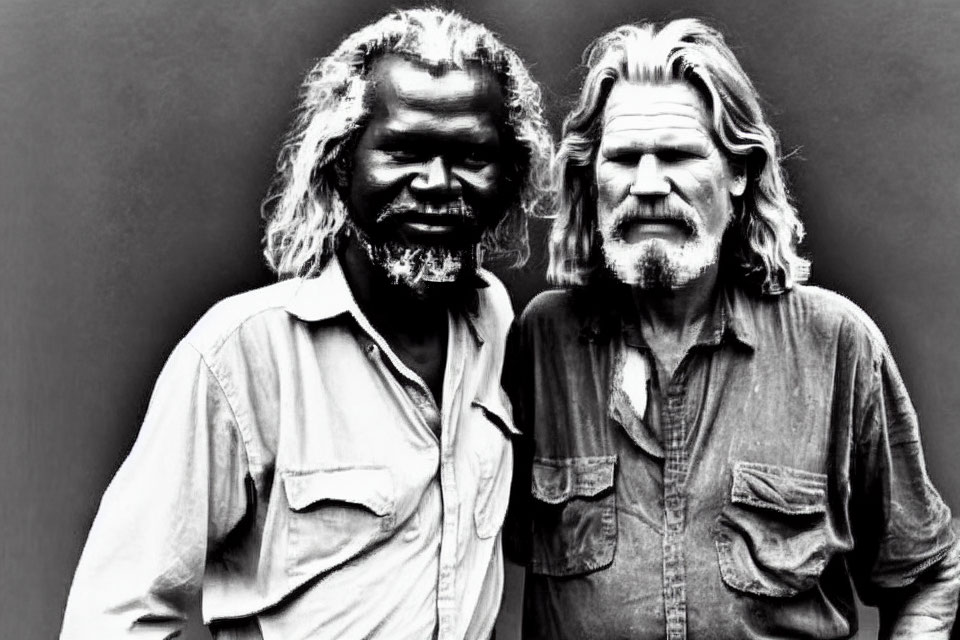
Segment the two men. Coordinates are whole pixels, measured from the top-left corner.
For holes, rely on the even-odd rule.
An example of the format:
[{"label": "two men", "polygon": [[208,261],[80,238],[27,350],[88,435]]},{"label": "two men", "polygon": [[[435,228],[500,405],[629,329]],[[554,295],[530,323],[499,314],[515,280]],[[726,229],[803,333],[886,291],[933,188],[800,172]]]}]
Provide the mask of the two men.
[{"label": "two men", "polygon": [[785,191],[776,136],[765,120],[756,91],[719,33],[692,19],[664,25],[624,26],[604,36],[588,51],[588,71],[578,103],[565,122],[555,171],[561,188],[559,212],[551,233],[549,279],[567,289],[540,294],[525,310],[509,344],[505,376],[520,427],[532,438],[532,450],[518,466],[509,536],[517,555],[529,562],[524,613],[524,637],[581,640],[619,638],[848,638],[856,632],[854,588],[866,602],[880,606],[882,638],[947,638],[955,613],[960,582],[957,542],[949,527],[949,512],[926,476],[915,415],[885,340],[866,315],[843,297],[803,284],[810,264],[795,252],[803,230]]},{"label": "two men", "polygon": [[[483,28],[438,10],[396,13],[350,37],[307,76],[301,110],[284,147],[277,182],[268,204],[266,257],[285,281],[223,302],[204,317],[175,351],[161,376],[136,446],[107,493],[78,569],[62,637],[169,636],[181,626],[188,600],[202,588],[205,618],[219,637],[487,638],[500,603],[502,572],[498,538],[506,503],[515,431],[497,385],[511,311],[502,285],[478,268],[478,246],[522,260],[526,253],[525,215],[536,208],[550,147],[536,87],[518,59]],[[764,121],[755,90],[718,34],[692,20],[663,27],[623,27],[594,46],[580,103],[565,124],[557,168],[562,184],[560,212],[550,241],[552,282],[571,288],[536,298],[516,328],[505,379],[534,450],[518,464],[511,538],[529,562],[524,633],[543,638],[850,637],[855,627],[853,588],[882,607],[888,635],[945,637],[957,602],[957,557],[946,508],[926,479],[913,412],[887,347],[863,312],[836,295],[802,285],[809,264],[795,253],[803,229],[786,197],[775,134]]]},{"label": "two men", "polygon": [[306,76],[298,115],[282,149],[276,183],[267,202],[266,257],[283,281],[221,302],[203,317],[170,356],[157,384],[137,442],[104,497],[74,580],[61,638],[172,637],[182,628],[187,607],[202,589],[204,618],[217,638],[393,638],[487,639],[500,605],[503,575],[499,536],[508,501],[514,429],[498,383],[512,310],[505,289],[491,274],[478,270],[482,250],[522,262],[527,254],[526,217],[537,207],[552,148],[540,109],[539,90],[516,55],[483,27],[439,9],[396,12],[352,35]]}]

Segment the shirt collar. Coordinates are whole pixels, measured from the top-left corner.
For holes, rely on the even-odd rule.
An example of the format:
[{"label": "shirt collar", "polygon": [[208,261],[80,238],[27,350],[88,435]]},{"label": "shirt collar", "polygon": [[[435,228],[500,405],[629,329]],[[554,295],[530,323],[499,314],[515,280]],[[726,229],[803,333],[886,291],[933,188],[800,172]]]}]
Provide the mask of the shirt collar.
[{"label": "shirt collar", "polygon": [[292,315],[305,322],[313,322],[327,320],[345,313],[360,313],[350,290],[338,259],[334,255],[317,276],[302,280],[285,306],[286,310]]},{"label": "shirt collar", "polygon": [[[622,333],[626,342],[634,346],[647,346],[637,323],[628,285],[609,281],[596,284],[591,287],[592,291],[577,292],[583,313],[580,338],[590,341],[608,340],[617,332]],[[713,311],[701,330],[697,345],[718,346],[726,339],[731,339],[754,351],[756,344],[756,333],[755,320],[750,310],[750,306],[744,298],[746,294],[737,287],[729,286],[722,290],[716,301]]]},{"label": "shirt collar", "polygon": [[[338,257],[334,255],[328,261],[319,274],[315,277],[303,279],[285,306],[286,311],[295,317],[305,322],[315,322],[328,320],[346,313],[352,315],[363,327],[370,324],[357,304],[348,284]],[[462,309],[454,314],[463,318],[478,347],[483,345],[485,338],[479,323],[479,300],[467,305]],[[475,285],[478,289],[490,286],[482,272],[477,272]]]},{"label": "shirt collar", "polygon": [[749,306],[744,298],[745,293],[735,286],[728,286],[719,294],[713,313],[702,329],[698,344],[712,346],[718,346],[726,339],[731,339],[743,345],[751,350],[755,350],[755,320]]},{"label": "shirt collar", "polygon": [[753,312],[753,307],[746,298],[748,294],[740,288],[735,286],[730,286],[723,293],[723,308],[725,312],[723,331],[728,334],[742,344],[752,350],[756,349],[757,341],[756,317]]}]

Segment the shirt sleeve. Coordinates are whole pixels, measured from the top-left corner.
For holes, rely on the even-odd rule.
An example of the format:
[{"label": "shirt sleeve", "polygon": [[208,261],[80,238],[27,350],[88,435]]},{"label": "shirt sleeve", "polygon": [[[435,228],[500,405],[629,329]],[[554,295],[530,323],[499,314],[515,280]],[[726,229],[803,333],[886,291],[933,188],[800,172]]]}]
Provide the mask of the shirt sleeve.
[{"label": "shirt sleeve", "polygon": [[246,457],[230,405],[219,383],[198,351],[185,341],[174,350],[159,377],[142,426],[132,450],[105,492],[79,563],[67,603],[61,635],[61,640],[128,637],[157,639],[175,637],[185,624],[186,612],[200,592],[207,556],[246,512],[245,479],[247,475]]},{"label": "shirt sleeve", "polygon": [[527,565],[530,551],[530,511],[531,505],[530,482],[533,448],[533,432],[529,414],[529,400],[532,388],[531,360],[525,350],[521,333],[520,317],[512,323],[508,336],[502,379],[502,385],[511,402],[515,424],[521,435],[513,440],[514,452],[514,465],[509,504],[503,531],[504,554],[511,561],[522,566]]},{"label": "shirt sleeve", "polygon": [[917,417],[898,370],[886,347],[874,367],[855,464],[859,466],[854,497],[855,573],[860,594],[866,603],[880,605],[885,638],[947,638],[955,616],[960,585],[957,537],[950,524],[950,511],[930,481],[925,467]]}]

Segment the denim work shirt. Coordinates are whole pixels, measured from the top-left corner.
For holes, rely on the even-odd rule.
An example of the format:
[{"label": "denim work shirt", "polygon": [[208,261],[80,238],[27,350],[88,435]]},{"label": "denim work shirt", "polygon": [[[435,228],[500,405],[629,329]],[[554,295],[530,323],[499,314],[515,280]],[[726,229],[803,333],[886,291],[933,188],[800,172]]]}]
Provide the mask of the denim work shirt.
[{"label": "denim work shirt", "polygon": [[720,294],[714,313],[670,380],[659,381],[625,286],[590,295],[586,290],[542,293],[524,311],[509,340],[505,384],[514,401],[518,427],[533,438],[517,459],[518,478],[508,521],[508,554],[528,566],[524,613],[524,638],[574,639],[665,638],[673,639],[849,638],[857,631],[854,585],[867,603],[894,602],[905,605],[893,638],[947,638],[958,595],[957,548],[948,510],[926,476],[915,414],[884,339],[864,313],[844,298],[818,288],[801,286],[781,296],[756,299],[736,290]]},{"label": "denim work shirt", "polygon": [[224,300],[206,314],[172,353],[159,378],[137,442],[105,494],[80,562],[68,603],[61,638],[169,638],[182,627],[191,598],[202,588],[203,616],[216,638],[317,639],[403,638],[488,639],[500,605],[503,577],[500,532],[506,509],[512,470],[512,421],[499,382],[511,306],[503,285],[486,273],[475,313],[450,313],[442,405],[438,408],[424,382],[404,365],[358,309],[336,259],[315,279],[286,281]]}]

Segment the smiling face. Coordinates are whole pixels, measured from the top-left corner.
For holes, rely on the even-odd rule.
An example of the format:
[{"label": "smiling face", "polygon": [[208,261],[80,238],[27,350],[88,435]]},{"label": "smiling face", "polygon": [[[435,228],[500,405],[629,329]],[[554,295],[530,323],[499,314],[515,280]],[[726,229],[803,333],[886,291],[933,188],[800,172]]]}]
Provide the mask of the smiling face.
[{"label": "smiling face", "polygon": [[685,81],[660,84],[618,82],[611,91],[605,107],[601,142],[596,162],[598,224],[606,263],[618,279],[641,288],[679,288],[689,284],[717,263],[722,237],[733,216],[733,198],[743,194],[745,181],[714,142],[709,110],[699,93]]},{"label": "smiling face", "polygon": [[418,63],[397,57],[386,57],[371,72],[373,90],[369,120],[353,152],[347,199],[351,222],[372,261],[385,269],[391,279],[417,289],[430,282],[452,282],[475,272],[475,249],[484,230],[497,224],[504,213],[500,193],[503,170],[500,128],[502,101],[499,84],[489,71],[474,69],[434,72]]}]

